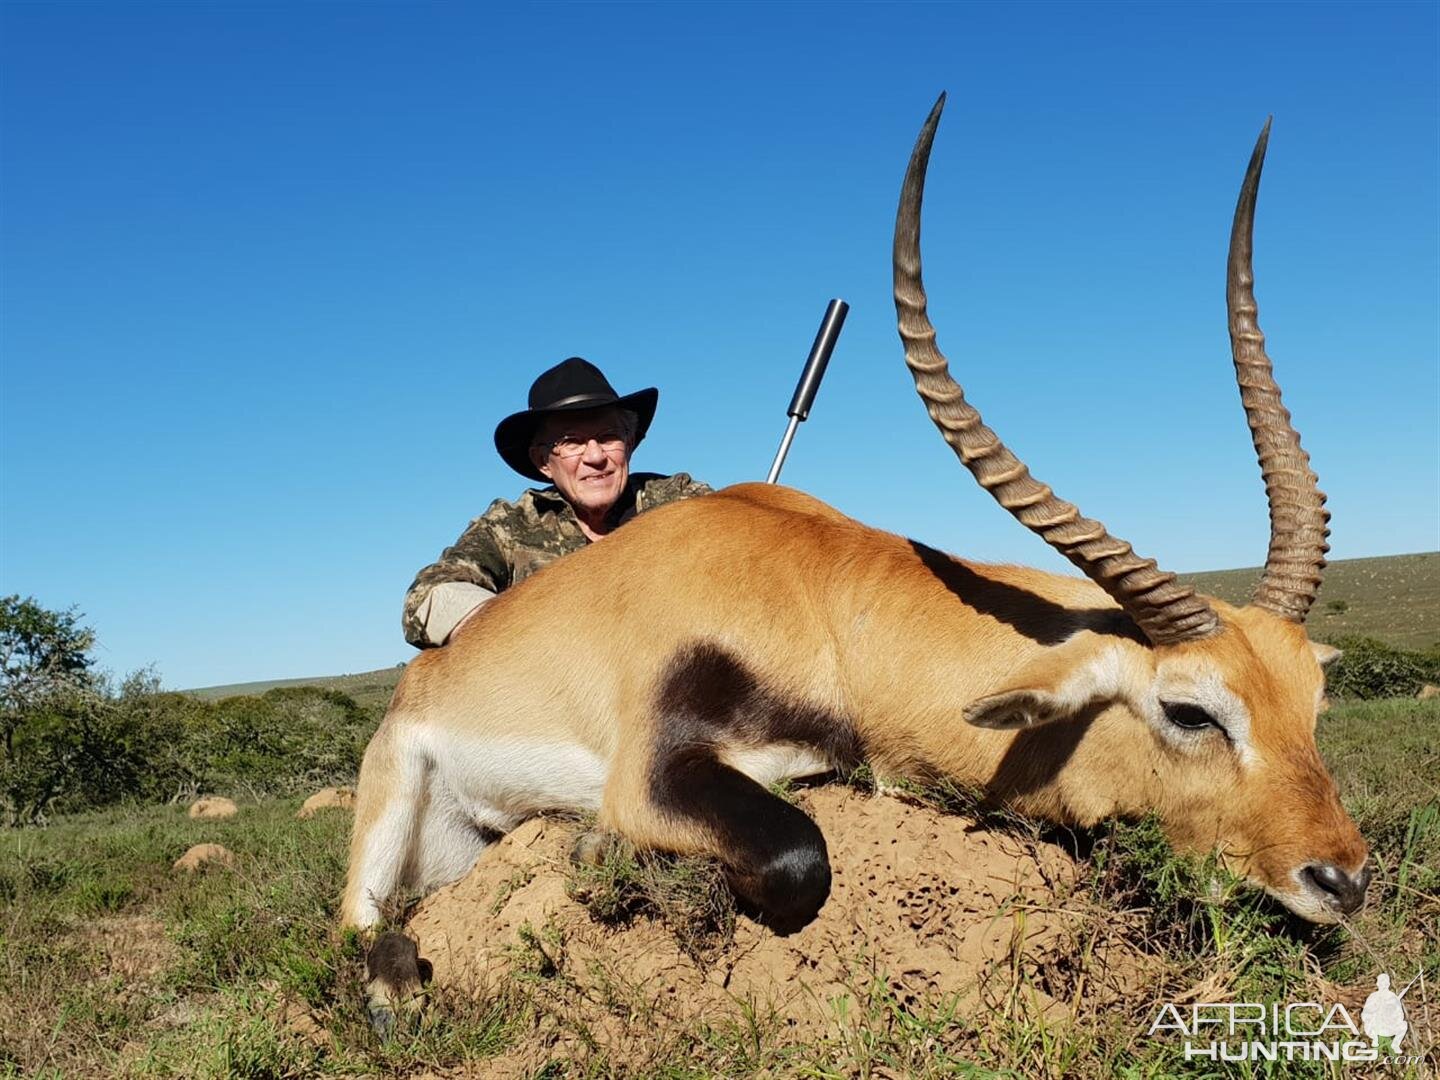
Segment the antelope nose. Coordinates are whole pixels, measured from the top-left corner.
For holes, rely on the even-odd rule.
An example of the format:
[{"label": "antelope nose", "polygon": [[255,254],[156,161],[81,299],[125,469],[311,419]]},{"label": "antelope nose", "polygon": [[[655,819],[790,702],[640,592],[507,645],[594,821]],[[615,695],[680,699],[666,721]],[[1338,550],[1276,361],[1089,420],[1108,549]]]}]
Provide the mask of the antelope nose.
[{"label": "antelope nose", "polygon": [[1323,863],[1307,865],[1303,873],[1312,887],[1324,896],[1326,902],[1346,914],[1353,912],[1363,904],[1367,888],[1371,878],[1371,870],[1365,865],[1353,876],[1334,864]]}]

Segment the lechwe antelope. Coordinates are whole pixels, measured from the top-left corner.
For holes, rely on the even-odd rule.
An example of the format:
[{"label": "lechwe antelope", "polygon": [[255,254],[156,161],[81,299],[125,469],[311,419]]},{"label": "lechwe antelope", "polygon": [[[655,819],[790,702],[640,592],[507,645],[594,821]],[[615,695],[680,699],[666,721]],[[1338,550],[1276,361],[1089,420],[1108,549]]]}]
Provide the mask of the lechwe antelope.
[{"label": "lechwe antelope", "polygon": [[1363,902],[1368,849],[1342,807],[1313,737],[1330,648],[1308,641],[1302,623],[1317,594],[1326,549],[1327,511],[1277,390],[1256,321],[1251,268],[1252,218],[1268,128],[1251,158],[1233,222],[1226,289],[1234,360],[1269,499],[1272,533],[1266,568],[1251,605],[1239,608],[1196,595],[1035,480],[966,402],[935,343],[920,272],[919,235],[923,179],[943,97],[923,127],[903,186],[894,245],[895,294],[906,359],[933,420],[964,463],[1003,506],[1081,568],[1084,580],[1021,567],[972,564],[863,525],[796,491],[750,483],[652,512],[501,595],[448,646],[412,661],[363,760],[343,921],[364,928],[378,922],[381,903],[398,890],[427,890],[464,876],[489,841],[540,810],[598,810],[598,827],[645,848],[717,856],[739,898],[777,932],[791,932],[814,918],[830,890],[826,840],[807,815],[767,790],[771,783],[867,759],[880,775],[952,776],[1035,818],[1087,826],[1110,816],[1156,812],[1180,849],[1219,849],[1227,862],[1309,921],[1331,922]]}]

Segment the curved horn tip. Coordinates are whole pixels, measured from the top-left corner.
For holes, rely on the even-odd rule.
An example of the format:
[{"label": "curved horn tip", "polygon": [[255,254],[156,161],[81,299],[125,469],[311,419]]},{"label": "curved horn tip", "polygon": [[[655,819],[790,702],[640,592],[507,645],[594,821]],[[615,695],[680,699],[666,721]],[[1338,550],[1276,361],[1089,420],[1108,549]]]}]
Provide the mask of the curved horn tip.
[{"label": "curved horn tip", "polygon": [[1254,151],[1254,155],[1263,159],[1266,151],[1273,121],[1273,114],[1267,116],[1267,118],[1257,139]]},{"label": "curved horn tip", "polygon": [[933,135],[936,130],[947,99],[947,92],[942,91],[929,113],[922,127],[920,136],[917,142],[922,141],[928,136],[933,139]]},{"label": "curved horn tip", "polygon": [[905,194],[914,190],[913,204],[918,208],[931,149],[948,93],[942,91],[927,117],[917,137],[907,169],[900,207],[897,213],[897,227],[911,201]]},{"label": "curved horn tip", "polygon": [[[1258,190],[1260,178],[1264,166],[1273,116],[1268,117],[1257,139],[1245,172],[1236,206],[1235,229],[1253,215],[1253,206]],[[1239,234],[1232,232],[1232,238]]]}]

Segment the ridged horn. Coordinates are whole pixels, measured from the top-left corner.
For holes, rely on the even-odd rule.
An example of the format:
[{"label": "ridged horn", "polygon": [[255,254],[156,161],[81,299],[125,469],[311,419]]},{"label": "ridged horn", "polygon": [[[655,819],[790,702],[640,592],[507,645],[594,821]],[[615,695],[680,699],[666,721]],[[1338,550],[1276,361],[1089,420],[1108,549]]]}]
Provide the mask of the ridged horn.
[{"label": "ridged horn", "polygon": [[1230,339],[1240,393],[1266,487],[1271,530],[1265,569],[1251,602],[1292,622],[1303,623],[1318,594],[1326,561],[1329,513],[1324,507],[1325,499],[1281,396],[1258,322],[1252,263],[1254,212],[1270,128],[1268,118],[1252,154],[1235,210],[1228,259],[1226,296]]},{"label": "ridged horn", "polygon": [[1116,600],[1155,645],[1173,644],[1210,635],[1220,628],[1215,611],[1190,588],[1178,585],[1173,574],[1159,570],[1155,561],[1138,556],[1130,544],[1110,535],[1102,523],[1082,517],[1075,506],[1055,496],[1049,487],[1039,482],[986,425],[949,372],[948,363],[936,344],[921,273],[920,224],[924,182],[934,136],[946,98],[940,95],[917,140],[906,175],[897,214],[893,254],[895,302],[906,361],[928,413],[964,465],[1006,510],[1051,545]]}]

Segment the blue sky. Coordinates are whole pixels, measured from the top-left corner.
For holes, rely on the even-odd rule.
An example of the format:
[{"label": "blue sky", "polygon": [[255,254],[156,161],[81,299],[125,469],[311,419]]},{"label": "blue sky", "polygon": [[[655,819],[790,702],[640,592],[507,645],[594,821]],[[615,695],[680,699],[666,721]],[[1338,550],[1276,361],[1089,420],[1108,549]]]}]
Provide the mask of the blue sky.
[{"label": "blue sky", "polygon": [[407,659],[397,617],[409,579],[491,501],[526,486],[495,457],[490,436],[542,368],[575,353],[601,364],[621,392],[659,384],[660,413],[635,467],[690,472],[717,485],[763,477],[785,424],[784,409],[827,299],[841,295],[853,309],[810,421],[802,427],[783,477],[862,520],[976,558],[1069,569],[976,488],[928,423],[904,368],[889,293],[889,242],[900,179],[918,127],[940,89],[951,95],[931,168],[925,220],[926,281],[941,342],[974,404],[1039,477],[1172,570],[1220,569],[1264,560],[1265,502],[1229,365],[1223,303],[1224,254],[1233,202],[1252,142],[1268,113],[1276,119],[1257,219],[1257,292],[1276,370],[1333,511],[1333,558],[1440,547],[1440,406],[1437,9],[1433,4],[898,5],[8,4],[0,15],[0,590],[83,611],[100,636],[100,663],[121,673],[152,662],[170,687],[359,671]]}]

